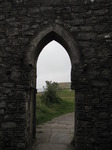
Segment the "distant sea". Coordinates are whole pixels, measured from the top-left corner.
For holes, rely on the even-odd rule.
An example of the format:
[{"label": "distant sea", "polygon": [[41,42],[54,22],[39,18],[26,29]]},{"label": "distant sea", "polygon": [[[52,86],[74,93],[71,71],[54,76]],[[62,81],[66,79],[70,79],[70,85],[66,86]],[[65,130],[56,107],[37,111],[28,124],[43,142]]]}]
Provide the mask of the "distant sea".
[{"label": "distant sea", "polygon": [[45,90],[43,88],[39,88],[38,87],[37,92],[43,92]]}]

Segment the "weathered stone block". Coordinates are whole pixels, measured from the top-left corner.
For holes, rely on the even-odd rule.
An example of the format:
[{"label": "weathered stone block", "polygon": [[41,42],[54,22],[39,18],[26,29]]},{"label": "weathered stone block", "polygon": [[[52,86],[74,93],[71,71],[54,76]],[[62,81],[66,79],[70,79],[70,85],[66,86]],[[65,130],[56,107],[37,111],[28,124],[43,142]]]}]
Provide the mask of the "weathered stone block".
[{"label": "weathered stone block", "polygon": [[4,15],[0,15],[0,20],[3,20],[4,19]]},{"label": "weathered stone block", "polygon": [[108,117],[109,117],[107,112],[103,112],[99,113],[99,118],[102,120],[108,119]]},{"label": "weathered stone block", "polygon": [[93,25],[97,23],[97,18],[96,17],[93,17],[86,19],[86,24],[89,25]]},{"label": "weathered stone block", "polygon": [[87,49],[83,49],[82,52],[84,56],[84,57],[91,58],[95,57],[96,56],[96,52],[94,48],[85,48]]},{"label": "weathered stone block", "polygon": [[11,9],[11,2],[5,2],[1,3],[0,7],[3,8],[9,8],[10,7]]},{"label": "weathered stone block", "polygon": [[102,144],[104,143],[101,144],[98,146],[99,150],[105,150],[106,149],[111,150],[111,144],[107,144],[109,143],[105,144],[107,143]]},{"label": "weathered stone block", "polygon": [[72,22],[72,24],[76,26],[79,25],[83,25],[84,24],[84,20],[83,19],[79,19],[75,18]]},{"label": "weathered stone block", "polygon": [[39,11],[39,8],[29,8],[28,10],[28,14],[29,12],[32,16],[32,14],[36,14],[39,13],[40,9]]},{"label": "weathered stone block", "polygon": [[104,9],[95,11],[93,12],[97,15],[105,15],[103,14],[108,13],[108,9]]},{"label": "weathered stone block", "polygon": [[15,122],[6,122],[1,125],[2,129],[7,129],[16,128],[17,126]]},{"label": "weathered stone block", "polygon": [[77,140],[77,142],[75,146],[76,149],[79,150],[84,150],[85,149],[85,145],[81,142],[80,144]]},{"label": "weathered stone block", "polygon": [[82,26],[80,27],[81,31],[93,31],[93,27],[91,26]]},{"label": "weathered stone block", "polygon": [[95,34],[97,33],[79,33],[77,37],[79,41],[80,40],[84,40],[82,41],[89,40],[95,40],[97,35]]},{"label": "weathered stone block", "polygon": [[7,106],[7,110],[11,112],[16,112],[18,110],[17,103],[16,101],[16,103],[12,102],[13,103],[8,103]]},{"label": "weathered stone block", "polygon": [[75,32],[76,33],[80,31],[80,28],[78,27],[72,27],[70,30],[70,32]]},{"label": "weathered stone block", "polygon": [[92,110],[92,106],[85,106],[85,112],[91,112]]},{"label": "weathered stone block", "polygon": [[77,110],[79,110],[77,113],[76,118],[79,120],[84,120],[82,119],[86,118],[86,116],[84,111],[81,111],[81,108],[80,110],[78,106],[78,109],[76,105]]},{"label": "weathered stone block", "polygon": [[3,101],[1,102],[0,103],[0,108],[5,108],[6,104],[6,103],[7,102]]},{"label": "weathered stone block", "polygon": [[26,148],[25,147],[25,143],[18,143],[17,146],[17,148],[22,149]]},{"label": "weathered stone block", "polygon": [[19,35],[19,33],[18,28],[13,28],[15,29],[8,29],[6,34],[7,34],[8,37],[11,37]]},{"label": "weathered stone block", "polygon": [[13,81],[17,81],[21,79],[21,71],[14,70],[14,72],[13,70],[11,74],[11,78]]},{"label": "weathered stone block", "polygon": [[5,40],[6,39],[0,39],[0,45],[4,44]]},{"label": "weathered stone block", "polygon": [[108,28],[107,29],[108,24],[106,22],[104,25],[104,23],[100,25],[96,25],[95,27],[95,31],[99,33],[106,32],[107,32]]},{"label": "weathered stone block", "polygon": [[98,86],[101,87],[106,87],[107,86],[108,87],[109,86],[109,82],[105,80],[106,81],[102,80],[97,81],[99,80],[96,81],[95,79],[93,82],[92,80],[92,85],[98,87]]},{"label": "weathered stone block", "polygon": [[82,48],[90,48],[90,42],[88,41],[80,41],[82,42],[78,42],[78,43],[81,49]]},{"label": "weathered stone block", "polygon": [[3,131],[0,131],[0,139],[4,138],[3,137]]},{"label": "weathered stone block", "polygon": [[5,113],[4,109],[0,109],[0,115],[4,115],[4,111]]}]

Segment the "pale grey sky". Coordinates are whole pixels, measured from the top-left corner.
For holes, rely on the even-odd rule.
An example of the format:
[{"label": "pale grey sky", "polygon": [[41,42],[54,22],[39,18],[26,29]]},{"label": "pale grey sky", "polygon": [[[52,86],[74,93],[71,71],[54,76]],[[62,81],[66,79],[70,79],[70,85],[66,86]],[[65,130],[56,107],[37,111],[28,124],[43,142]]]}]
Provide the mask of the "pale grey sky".
[{"label": "pale grey sky", "polygon": [[70,78],[71,64],[69,56],[65,49],[58,43],[55,41],[53,41],[46,45],[40,54],[37,63],[37,87],[38,89],[43,87],[44,85],[45,87],[45,81],[62,82],[70,82]]}]

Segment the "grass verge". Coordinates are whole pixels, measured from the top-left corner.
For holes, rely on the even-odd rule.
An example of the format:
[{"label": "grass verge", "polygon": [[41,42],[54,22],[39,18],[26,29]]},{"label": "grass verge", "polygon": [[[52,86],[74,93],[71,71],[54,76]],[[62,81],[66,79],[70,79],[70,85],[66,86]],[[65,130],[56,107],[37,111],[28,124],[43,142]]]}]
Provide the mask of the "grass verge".
[{"label": "grass verge", "polygon": [[45,104],[41,102],[41,98],[40,98],[42,93],[38,93],[37,95],[37,99],[36,102],[37,100],[36,109],[37,109],[36,112],[36,119],[37,125],[41,124],[50,120],[56,117],[67,113],[74,112],[75,107],[74,100],[75,99],[74,96],[74,91],[68,90],[68,89],[66,90],[61,90],[59,94],[59,95],[62,100],[61,99],[60,103],[56,104],[56,103],[48,105],[45,105]]}]

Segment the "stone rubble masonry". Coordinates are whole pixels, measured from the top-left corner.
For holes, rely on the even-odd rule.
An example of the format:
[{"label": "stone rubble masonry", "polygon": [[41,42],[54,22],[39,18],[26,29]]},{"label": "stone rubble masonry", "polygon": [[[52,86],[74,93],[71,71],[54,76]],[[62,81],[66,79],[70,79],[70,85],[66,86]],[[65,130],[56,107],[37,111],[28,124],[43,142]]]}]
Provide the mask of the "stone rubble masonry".
[{"label": "stone rubble masonry", "polygon": [[[66,48],[72,62],[71,78],[72,88],[76,91],[75,110],[75,150],[99,150],[112,149],[112,0],[106,0],[52,0],[0,0],[0,150],[24,150],[33,144],[35,137],[35,96],[36,89],[35,91],[36,70],[34,65],[43,47],[51,41],[56,40]],[[68,40],[65,40],[67,36],[68,35]],[[35,51],[31,50],[35,48]]]}]

